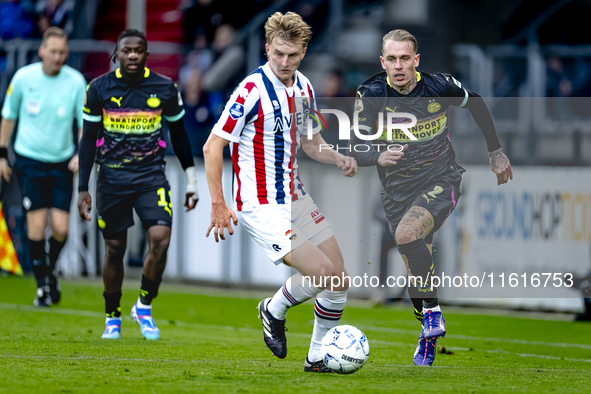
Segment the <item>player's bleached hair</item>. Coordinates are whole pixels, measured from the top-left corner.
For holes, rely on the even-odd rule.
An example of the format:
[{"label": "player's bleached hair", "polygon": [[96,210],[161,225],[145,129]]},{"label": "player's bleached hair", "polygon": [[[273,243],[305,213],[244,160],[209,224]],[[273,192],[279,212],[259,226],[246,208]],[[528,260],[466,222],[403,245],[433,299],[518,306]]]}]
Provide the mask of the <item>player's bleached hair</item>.
[{"label": "player's bleached hair", "polygon": [[300,15],[294,12],[288,12],[284,14],[277,12],[270,16],[264,26],[266,39],[267,44],[271,44],[275,38],[279,38],[285,42],[303,42],[303,48],[307,47],[312,35],[311,28],[306,22],[304,22]]},{"label": "player's bleached hair", "polygon": [[44,31],[42,38],[42,45],[46,47],[47,40],[51,37],[56,37],[61,38],[67,40],[68,38],[67,34],[64,31],[64,30],[58,27],[53,26],[48,28]]},{"label": "player's bleached hair", "polygon": [[384,49],[387,41],[407,41],[411,43],[413,47],[414,53],[416,54],[418,50],[418,44],[416,38],[412,34],[405,30],[401,29],[397,29],[389,32],[383,38],[382,49],[381,47],[382,56],[384,53]]}]

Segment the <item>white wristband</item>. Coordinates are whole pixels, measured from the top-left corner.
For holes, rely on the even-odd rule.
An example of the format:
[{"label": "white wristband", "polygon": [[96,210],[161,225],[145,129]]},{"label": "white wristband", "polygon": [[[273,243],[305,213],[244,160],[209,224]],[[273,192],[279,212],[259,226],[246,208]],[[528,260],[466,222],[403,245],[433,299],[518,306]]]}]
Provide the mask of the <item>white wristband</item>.
[{"label": "white wristband", "polygon": [[185,171],[187,183],[186,189],[186,193],[194,193],[193,198],[197,200],[198,198],[199,200],[198,192],[198,188],[196,172],[196,168],[193,166],[189,167],[185,170]]}]

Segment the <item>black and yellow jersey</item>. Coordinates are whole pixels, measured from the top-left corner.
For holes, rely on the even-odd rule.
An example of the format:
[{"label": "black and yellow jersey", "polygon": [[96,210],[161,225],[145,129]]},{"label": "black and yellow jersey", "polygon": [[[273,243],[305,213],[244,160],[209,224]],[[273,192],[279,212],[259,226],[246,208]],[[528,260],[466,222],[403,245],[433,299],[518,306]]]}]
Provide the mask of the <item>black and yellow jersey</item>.
[{"label": "black and yellow jersey", "polygon": [[164,176],[164,157],[166,144],[163,132],[163,118],[171,123],[181,119],[184,114],[181,97],[174,82],[169,78],[145,68],[143,79],[133,86],[125,82],[119,69],[96,78],[88,84],[83,117],[85,121],[101,123],[102,127],[96,142],[97,150],[96,161],[100,166],[99,185],[102,181],[111,186],[118,186],[122,188],[133,188],[139,185],[149,185],[153,180],[153,176]]},{"label": "black and yellow jersey", "polygon": [[[404,201],[415,190],[420,189],[440,175],[450,171],[464,171],[455,161],[455,154],[451,144],[447,126],[448,122],[448,108],[452,106],[463,107],[472,93],[462,87],[461,83],[448,74],[429,74],[417,70],[417,86],[407,95],[401,95],[392,86],[385,72],[377,74],[361,84],[358,89],[355,104],[355,114],[358,120],[359,130],[362,134],[380,136],[371,142],[374,148],[368,151],[354,147],[366,143],[352,134],[351,143],[351,154],[357,161],[360,166],[377,166],[381,181],[385,191],[392,198],[398,201]],[[388,113],[410,113],[417,118],[416,126],[407,129],[417,140],[413,140],[400,129],[394,129],[389,140],[387,134],[387,121]],[[378,156],[392,143],[409,145],[402,160],[395,165],[384,167],[378,165]],[[409,118],[393,118],[392,123],[409,123]]]}]

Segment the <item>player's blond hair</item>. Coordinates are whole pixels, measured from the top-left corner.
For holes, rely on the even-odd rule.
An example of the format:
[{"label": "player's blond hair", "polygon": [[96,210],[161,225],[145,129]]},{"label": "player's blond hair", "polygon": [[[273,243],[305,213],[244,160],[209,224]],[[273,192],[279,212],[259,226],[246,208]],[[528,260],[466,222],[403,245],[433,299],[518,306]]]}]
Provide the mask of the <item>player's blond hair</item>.
[{"label": "player's blond hair", "polygon": [[270,16],[264,26],[266,39],[267,44],[271,44],[275,38],[279,38],[285,42],[303,42],[303,48],[307,47],[312,35],[311,28],[306,22],[304,22],[300,15],[294,12],[288,12],[284,14],[277,12]]},{"label": "player's blond hair", "polygon": [[383,38],[382,49],[381,47],[382,56],[384,53],[384,49],[387,41],[407,41],[411,43],[413,47],[414,53],[416,54],[418,50],[418,44],[416,38],[412,34],[405,30],[401,29],[397,29],[389,32]]},{"label": "player's blond hair", "polygon": [[58,27],[53,26],[48,28],[44,31],[42,38],[42,45],[46,45],[47,40],[51,37],[56,37],[61,38],[67,40],[68,38],[67,34],[64,31],[64,30]]}]

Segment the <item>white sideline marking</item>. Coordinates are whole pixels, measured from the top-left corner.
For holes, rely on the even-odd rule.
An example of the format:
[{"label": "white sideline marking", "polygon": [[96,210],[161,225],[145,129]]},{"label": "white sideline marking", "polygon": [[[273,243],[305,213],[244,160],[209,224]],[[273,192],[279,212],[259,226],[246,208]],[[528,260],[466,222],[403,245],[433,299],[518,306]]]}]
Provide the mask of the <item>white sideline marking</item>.
[{"label": "white sideline marking", "polygon": [[[501,338],[469,336],[449,334],[445,337],[452,339],[482,341],[544,346],[568,348],[591,349],[591,345],[571,343],[562,343]],[[104,314],[100,312],[67,309],[61,308],[42,308],[26,305],[0,303],[0,309],[68,315],[77,316],[104,318]],[[175,320],[174,325],[179,327],[211,329],[246,332],[260,332],[262,329],[207,324],[191,323]],[[367,331],[416,335],[418,330],[410,330],[372,326],[361,326],[362,331]],[[377,341],[371,341],[376,343],[389,344],[397,346],[407,345],[415,347],[415,344],[410,344],[397,342]],[[162,319],[153,319],[159,325],[171,325],[168,320]],[[310,338],[310,334],[297,333],[293,332],[289,335]],[[121,318],[126,321],[131,321],[130,317],[126,315]],[[580,361],[591,362],[591,360],[583,360],[567,359],[571,361]],[[530,357],[523,353],[510,353],[517,355],[525,355],[522,357]],[[539,356],[543,358],[551,358],[552,356]],[[537,355],[531,355],[531,357],[537,357]],[[560,360],[560,357],[553,357],[555,358]]]},{"label": "white sideline marking", "polygon": [[499,350],[485,350],[485,352],[490,353],[498,353],[512,355],[516,355],[522,357],[531,357],[548,359],[557,360],[562,360],[582,362],[591,362],[591,359],[573,359],[553,356],[541,355],[525,353],[517,353],[505,351],[501,349],[497,349]]},{"label": "white sideline marking", "polygon": [[[452,334],[447,334],[445,338],[449,339],[470,340],[506,343],[511,343],[529,345],[549,346],[554,347],[570,348],[591,349],[591,345],[572,343],[562,343],[513,339],[505,338],[483,337],[471,336]],[[420,330],[409,330],[385,327],[367,326],[359,326],[364,329],[361,331],[367,331],[402,334],[417,335]]]}]

